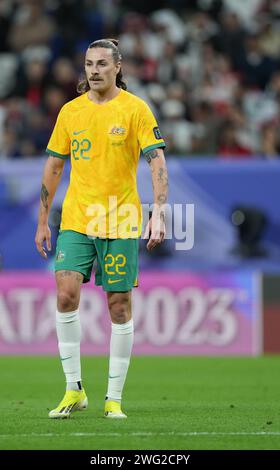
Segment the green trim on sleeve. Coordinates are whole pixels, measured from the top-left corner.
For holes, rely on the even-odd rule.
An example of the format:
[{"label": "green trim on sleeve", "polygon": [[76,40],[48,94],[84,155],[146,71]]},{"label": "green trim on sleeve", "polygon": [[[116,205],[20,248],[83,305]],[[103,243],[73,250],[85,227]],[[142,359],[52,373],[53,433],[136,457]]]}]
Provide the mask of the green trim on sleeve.
[{"label": "green trim on sleeve", "polygon": [[156,148],[165,148],[166,146],[164,142],[160,142],[162,143],[158,143],[147,147],[143,149],[142,150],[143,154],[147,153],[147,152]]},{"label": "green trim on sleeve", "polygon": [[46,152],[52,156],[59,157],[57,158],[65,159],[69,157],[71,155],[69,154],[64,155],[53,151],[53,150],[47,148],[46,151]]}]

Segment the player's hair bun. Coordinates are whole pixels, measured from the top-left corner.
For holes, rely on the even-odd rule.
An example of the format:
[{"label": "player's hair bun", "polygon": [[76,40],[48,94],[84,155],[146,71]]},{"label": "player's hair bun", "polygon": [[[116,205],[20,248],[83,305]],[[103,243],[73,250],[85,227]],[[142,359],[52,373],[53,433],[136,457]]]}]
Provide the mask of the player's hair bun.
[{"label": "player's hair bun", "polygon": [[113,43],[117,48],[118,46],[119,41],[116,39],[108,38],[107,41],[109,41]]}]

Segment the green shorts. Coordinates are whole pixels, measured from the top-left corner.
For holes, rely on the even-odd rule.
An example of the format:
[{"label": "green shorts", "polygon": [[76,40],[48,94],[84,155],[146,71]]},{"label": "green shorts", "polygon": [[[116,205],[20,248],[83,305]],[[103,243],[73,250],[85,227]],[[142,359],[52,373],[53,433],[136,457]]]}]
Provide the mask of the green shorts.
[{"label": "green shorts", "polygon": [[64,230],[59,232],[56,248],[55,265],[55,271],[66,270],[77,271],[84,275],[83,283],[86,283],[90,281],[93,266],[95,259],[97,262],[97,266],[95,274],[95,285],[101,285],[105,291],[124,292],[130,290],[138,285],[137,277],[138,275],[138,239],[105,239],[90,237],[84,234],[70,230]]}]

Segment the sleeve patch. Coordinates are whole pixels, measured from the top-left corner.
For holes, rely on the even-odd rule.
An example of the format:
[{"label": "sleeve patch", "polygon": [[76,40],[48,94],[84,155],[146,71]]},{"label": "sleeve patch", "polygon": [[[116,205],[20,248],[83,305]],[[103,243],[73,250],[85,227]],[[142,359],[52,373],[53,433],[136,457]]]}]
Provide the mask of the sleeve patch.
[{"label": "sleeve patch", "polygon": [[153,130],[154,134],[156,139],[158,140],[162,139],[162,137],[161,133],[159,129],[159,127],[154,127]]}]

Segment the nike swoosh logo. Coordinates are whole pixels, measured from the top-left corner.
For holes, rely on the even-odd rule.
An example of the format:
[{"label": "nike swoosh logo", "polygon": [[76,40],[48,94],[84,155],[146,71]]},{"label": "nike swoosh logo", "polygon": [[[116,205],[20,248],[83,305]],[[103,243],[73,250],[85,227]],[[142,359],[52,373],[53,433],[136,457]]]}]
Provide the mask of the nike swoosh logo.
[{"label": "nike swoosh logo", "polygon": [[123,281],[123,279],[114,280],[110,279],[108,279],[108,283],[111,284]]},{"label": "nike swoosh logo", "polygon": [[118,378],[121,376],[110,376],[109,374],[109,378],[111,379]]},{"label": "nike swoosh logo", "polygon": [[67,357],[63,358],[61,356],[61,361],[62,361],[72,358],[72,356]]},{"label": "nike swoosh logo", "polygon": [[86,131],[87,131],[87,129],[83,129],[85,130],[75,131],[73,133],[74,135],[78,135]]}]

